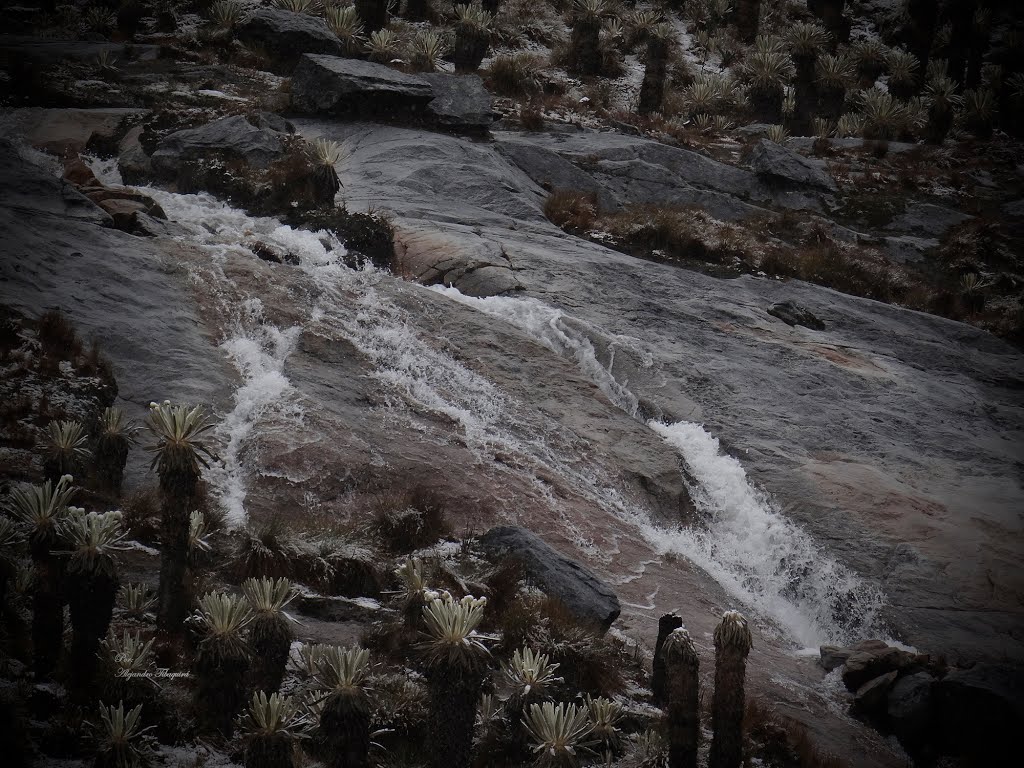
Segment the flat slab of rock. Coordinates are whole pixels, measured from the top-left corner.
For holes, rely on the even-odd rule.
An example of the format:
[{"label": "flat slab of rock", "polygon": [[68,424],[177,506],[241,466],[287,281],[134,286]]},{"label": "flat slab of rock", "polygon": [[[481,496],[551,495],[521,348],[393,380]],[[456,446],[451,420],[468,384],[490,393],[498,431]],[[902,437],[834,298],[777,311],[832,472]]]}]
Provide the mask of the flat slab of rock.
[{"label": "flat slab of rock", "polygon": [[262,46],[276,63],[287,68],[296,64],[303,53],[339,55],[343,54],[343,45],[322,19],[315,16],[278,9],[266,8],[253,13],[235,27],[235,38],[248,45]]},{"label": "flat slab of rock", "polygon": [[208,156],[225,155],[243,160],[251,166],[263,169],[285,152],[281,133],[270,128],[253,126],[244,116],[237,115],[219,119],[199,127],[175,132],[162,139],[151,157],[152,167],[158,173],[172,175],[178,171],[184,161]]},{"label": "flat slab of rock", "polygon": [[480,538],[480,544],[490,556],[502,559],[510,556],[521,563],[529,579],[547,594],[562,601],[570,612],[582,621],[593,624],[606,631],[619,615],[621,609],[618,598],[611,588],[585,566],[555,550],[534,533],[521,527],[501,526],[489,530]]},{"label": "flat slab of rock", "polygon": [[407,74],[376,63],[327,55],[305,54],[301,58],[292,76],[292,105],[296,111],[309,114],[326,114],[392,116],[399,117],[422,116],[435,93],[431,84],[421,77]]},{"label": "flat slab of rock", "polygon": [[0,186],[0,205],[20,213],[35,213],[71,219],[80,222],[111,226],[113,222],[110,216],[89,199],[78,191],[73,184],[64,180],[59,174],[22,157],[15,146],[6,141],[0,141],[0,178],[3,182]]},{"label": "flat slab of rock", "polygon": [[755,146],[748,159],[754,172],[762,177],[775,182],[795,187],[809,186],[832,192],[839,190],[836,183],[827,170],[824,162],[805,157],[787,148],[769,140],[762,139]]},{"label": "flat slab of rock", "polygon": [[111,141],[119,139],[128,121],[140,120],[149,114],[149,110],[128,108],[65,109],[51,108],[26,108],[11,111],[8,115],[13,131],[23,135],[33,146],[59,155],[80,153],[94,138]]},{"label": "flat slab of rock", "polygon": [[434,97],[427,107],[427,111],[434,123],[441,127],[457,131],[479,132],[484,131],[494,122],[496,116],[493,110],[493,100],[491,94],[486,90],[480,77],[473,74],[458,75],[434,72],[418,75],[430,84],[433,90]]}]

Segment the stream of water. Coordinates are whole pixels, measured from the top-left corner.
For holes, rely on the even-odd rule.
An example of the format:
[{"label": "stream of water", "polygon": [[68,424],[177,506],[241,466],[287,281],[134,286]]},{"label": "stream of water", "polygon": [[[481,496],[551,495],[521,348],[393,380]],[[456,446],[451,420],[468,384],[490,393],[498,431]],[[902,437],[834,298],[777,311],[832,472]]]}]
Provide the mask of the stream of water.
[{"label": "stream of water", "polygon": [[[246,483],[260,463],[246,452],[256,432],[300,423],[309,404],[287,379],[286,363],[302,330],[349,341],[373,364],[373,375],[390,390],[395,408],[411,405],[448,415],[480,462],[490,462],[498,452],[520,458],[518,470],[534,478],[540,470],[555,473],[576,491],[640,533],[658,554],[681,554],[713,577],[744,607],[780,626],[797,644],[808,647],[878,634],[882,593],[829,556],[808,534],[783,514],[771,498],[750,483],[740,462],[722,452],[716,438],[694,422],[645,422],[684,463],[692,479],[688,488],[706,524],[672,529],[654,524],[649,514],[599,478],[607,474],[578,461],[559,425],[554,425],[416,331],[415,319],[389,299],[379,284],[395,279],[371,268],[353,269],[343,264],[344,246],[328,235],[292,229],[272,219],[251,217],[207,195],[177,195],[153,188],[144,188],[188,234],[182,239],[209,252],[213,274],[228,282],[219,266],[228,251],[256,237],[299,256],[302,269],[320,292],[299,326],[280,329],[267,321],[258,296],[223,304],[230,321],[222,349],[238,370],[242,382],[233,397],[234,407],[219,423],[224,462],[213,480],[232,523],[244,523]],[[575,364],[614,404],[635,419],[642,420],[636,394],[615,374],[615,353],[621,350],[651,366],[653,358],[638,340],[608,334],[535,299],[498,297],[477,300],[450,288],[436,288],[440,294],[507,324]],[[580,533],[555,498],[546,498],[580,548],[597,558],[610,559]],[[600,354],[590,339],[599,336],[604,341]],[[225,286],[225,294],[235,295],[238,286]]]}]

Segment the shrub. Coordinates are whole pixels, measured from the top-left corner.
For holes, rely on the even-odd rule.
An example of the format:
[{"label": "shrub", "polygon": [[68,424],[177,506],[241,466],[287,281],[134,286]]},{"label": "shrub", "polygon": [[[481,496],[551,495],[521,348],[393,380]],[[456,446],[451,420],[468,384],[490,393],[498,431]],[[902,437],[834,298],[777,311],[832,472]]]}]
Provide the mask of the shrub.
[{"label": "shrub", "polygon": [[593,225],[598,213],[598,206],[596,194],[564,189],[555,189],[548,195],[544,205],[544,213],[549,220],[561,228],[573,234],[581,234],[589,230]]},{"label": "shrub", "polygon": [[329,6],[325,11],[325,20],[331,30],[341,41],[346,52],[350,54],[355,53],[361,46],[363,42],[363,26],[354,7]]},{"label": "shrub", "polygon": [[295,596],[290,581],[286,579],[251,578],[242,583],[242,589],[253,615],[248,626],[250,646],[254,657],[253,680],[257,689],[270,693],[276,693],[281,684],[294,635],[291,624],[292,618],[283,610]]},{"label": "shrub", "polygon": [[387,549],[398,554],[406,554],[433,544],[451,532],[445,516],[445,502],[438,494],[421,485],[407,492],[383,494],[377,497],[372,526],[373,532],[380,537]]},{"label": "shrub", "polygon": [[292,575],[294,564],[300,553],[300,547],[288,534],[280,518],[276,517],[255,529],[247,528],[241,532],[235,551],[232,566],[236,578],[280,578]]},{"label": "shrub", "polygon": [[159,493],[156,488],[150,486],[137,489],[128,494],[122,504],[123,517],[122,524],[134,539],[146,544],[156,544],[159,537],[160,515],[160,500]]},{"label": "shrub", "polygon": [[501,632],[501,649],[508,654],[528,644],[535,652],[547,655],[551,662],[559,664],[559,672],[569,689],[596,696],[612,696],[621,692],[625,684],[624,670],[626,666],[621,644],[593,627],[581,624],[558,599],[524,596],[517,598],[498,619],[497,625]]},{"label": "shrub", "polygon": [[117,707],[104,705],[101,701],[99,709],[101,724],[97,729],[99,733],[99,741],[95,764],[97,768],[121,768],[145,764],[151,749],[151,744],[146,734],[152,727],[143,727],[141,718],[142,704],[125,713],[123,701]]},{"label": "shrub", "polygon": [[511,55],[502,55],[495,58],[488,69],[486,75],[488,86],[498,95],[510,97],[530,95],[541,91],[540,76],[540,65],[538,60],[535,56],[520,53]]},{"label": "shrub", "polygon": [[195,660],[195,671],[197,682],[194,694],[196,708],[205,727],[210,730],[217,730],[227,738],[231,737],[234,727],[234,717],[245,703],[245,683],[252,659],[250,647],[245,641],[242,633],[252,618],[251,610],[243,599],[223,593],[207,593],[199,602],[199,608],[189,620],[202,634]]},{"label": "shrub", "polygon": [[49,310],[39,318],[37,332],[44,356],[55,356],[63,360],[73,360],[82,354],[82,345],[73,326],[64,314],[58,310]]}]

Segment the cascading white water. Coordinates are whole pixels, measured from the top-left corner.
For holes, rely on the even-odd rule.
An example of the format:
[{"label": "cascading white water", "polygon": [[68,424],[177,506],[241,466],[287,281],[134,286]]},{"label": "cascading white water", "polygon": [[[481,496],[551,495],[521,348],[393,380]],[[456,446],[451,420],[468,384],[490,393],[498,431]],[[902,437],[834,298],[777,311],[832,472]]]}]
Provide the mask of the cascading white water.
[{"label": "cascading white water", "polygon": [[[266,321],[261,299],[251,298],[238,302],[222,301],[225,316],[231,318],[220,346],[240,375],[241,383],[232,395],[233,409],[218,420],[216,433],[224,447],[219,454],[220,462],[207,473],[212,487],[226,514],[226,522],[232,527],[244,525],[247,482],[254,463],[244,456],[258,424],[265,429],[270,423],[293,424],[302,420],[303,406],[282,369],[302,329],[298,326],[282,329]],[[220,280],[230,283],[219,266],[228,250],[237,249],[244,238],[258,236],[265,241],[311,258],[324,255],[325,248],[320,235],[284,227],[277,220],[253,218],[207,195],[178,195],[155,188],[141,187],[142,191],[157,200],[171,219],[188,232],[181,239],[210,253],[213,270]],[[339,242],[332,245],[344,253]]]},{"label": "cascading white water", "polygon": [[[329,235],[291,229],[274,220],[249,217],[207,195],[178,195],[146,188],[176,222],[188,228],[187,240],[210,251],[215,268],[225,252],[254,235],[300,256],[300,267],[322,292],[303,323],[307,329],[348,340],[374,364],[374,375],[408,402],[448,416],[461,427],[466,444],[485,462],[498,452],[518,456],[528,476],[542,469],[560,476],[580,494],[640,531],[658,553],[680,553],[710,574],[743,604],[776,622],[803,645],[845,641],[858,634],[875,631],[882,595],[827,555],[767,497],[750,484],[740,463],[720,451],[717,441],[697,424],[647,422],[681,457],[697,483],[690,493],[708,521],[707,527],[671,530],[652,524],[650,516],[599,479],[601,473],[559,452],[557,428],[417,334],[403,311],[376,289],[378,281],[391,279],[369,267],[357,271],[342,264],[343,247]],[[262,321],[259,304],[249,302],[237,313],[236,331],[221,345],[241,373],[244,383],[235,394],[235,408],[221,423],[226,462],[217,483],[225,506],[235,524],[244,520],[245,480],[251,469],[244,466],[242,452],[256,424],[275,418],[301,419],[301,408],[282,369],[301,328],[281,330]],[[474,299],[447,287],[437,292],[515,326],[556,353],[573,361],[623,411],[639,419],[638,398],[614,373],[615,349],[625,350],[634,358],[645,358],[638,340],[612,336],[602,359],[588,335],[597,331],[538,300],[502,297]],[[563,514],[564,525],[582,549],[597,557],[610,557],[594,548]],[[548,496],[552,510],[559,511],[559,500]]]},{"label": "cascading white water", "polygon": [[262,305],[259,299],[244,301],[236,332],[220,345],[242,376],[243,384],[233,393],[234,409],[221,420],[218,428],[227,440],[222,456],[221,477],[215,484],[219,489],[229,525],[238,526],[246,522],[245,507],[247,470],[242,459],[242,451],[257,424],[272,411],[280,418],[301,419],[302,407],[292,399],[293,387],[282,371],[284,363],[293,348],[300,329],[295,327],[283,331],[273,325],[262,323]]},{"label": "cascading white water", "polygon": [[[879,613],[884,600],[882,592],[827,555],[805,531],[783,515],[769,495],[751,485],[740,462],[720,451],[719,441],[697,424],[686,422],[668,423],[650,420],[645,423],[679,453],[697,484],[688,483],[692,498],[707,521],[706,527],[670,529],[655,525],[633,508],[615,503],[612,508],[628,514],[659,553],[680,553],[718,581],[733,597],[780,624],[799,643],[812,648],[827,642],[846,642],[864,634],[881,632]],[[456,288],[434,288],[446,296],[513,325],[558,354],[576,361],[582,371],[622,410],[638,418],[638,397],[612,373],[613,356],[607,366],[601,363],[583,323],[535,299],[502,297],[475,298],[463,295]],[[634,340],[618,337],[627,346]]]}]

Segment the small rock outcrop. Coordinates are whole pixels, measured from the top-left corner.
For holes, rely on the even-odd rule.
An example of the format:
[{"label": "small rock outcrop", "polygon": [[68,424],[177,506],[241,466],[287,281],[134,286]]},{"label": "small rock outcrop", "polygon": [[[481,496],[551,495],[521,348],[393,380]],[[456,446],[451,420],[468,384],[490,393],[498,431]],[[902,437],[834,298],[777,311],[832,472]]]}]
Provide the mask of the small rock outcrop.
[{"label": "small rock outcrop", "polygon": [[609,586],[582,564],[559,553],[530,530],[514,526],[501,526],[489,530],[480,538],[480,545],[489,556],[498,560],[512,558],[520,563],[529,579],[550,596],[561,600],[573,615],[606,631],[619,615],[621,609],[618,598]]},{"label": "small rock outcrop", "polygon": [[7,141],[0,141],[0,176],[4,181],[0,193],[0,204],[16,212],[21,210],[70,219],[80,222],[111,226],[113,222],[110,216],[92,201],[77,190],[75,186],[50,171],[23,159],[14,145]]},{"label": "small rock outcrop", "polygon": [[292,105],[296,111],[308,114],[327,114],[356,116],[399,117],[421,116],[434,96],[433,86],[423,78],[403,73],[380,64],[334,56],[308,53],[302,56],[292,76]]},{"label": "small rock outcrop", "polygon": [[898,677],[898,672],[894,670],[871,679],[859,687],[854,696],[852,707],[855,712],[868,717],[876,717],[885,713],[888,693]]},{"label": "small rock outcrop", "polygon": [[342,43],[322,19],[315,16],[278,9],[264,8],[253,13],[235,27],[236,38],[247,45],[264,47],[278,69],[285,70],[295,66],[302,54],[306,53],[340,55],[343,51]]},{"label": "small rock outcrop", "polygon": [[934,685],[934,694],[938,717],[937,732],[942,734],[949,752],[972,757],[979,765],[996,765],[1004,763],[1006,756],[1013,753],[1024,724],[1024,669],[1015,666],[987,663],[977,663],[972,668],[952,670]]},{"label": "small rock outcrop", "polygon": [[151,158],[153,171],[166,176],[176,175],[185,161],[201,159],[210,155],[227,156],[244,161],[247,165],[259,168],[266,168],[285,151],[280,131],[254,125],[241,115],[237,115],[219,119],[199,127],[174,132],[161,140]]},{"label": "small rock outcrop", "polygon": [[494,122],[495,116],[491,94],[486,90],[480,77],[472,74],[458,75],[434,72],[418,75],[431,85],[434,97],[427,106],[427,111],[432,121],[439,127],[460,132],[483,132]]},{"label": "small rock outcrop", "polygon": [[826,169],[825,164],[821,161],[805,157],[774,142],[762,138],[755,146],[748,159],[752,168],[757,175],[773,183],[796,188],[809,186],[832,192],[839,190],[836,183]]},{"label": "small rock outcrop", "polygon": [[852,649],[829,645],[819,647],[820,656],[819,663],[826,671],[830,672],[837,668],[842,667],[853,652]]},{"label": "small rock outcrop", "polygon": [[792,326],[801,325],[816,330],[825,330],[825,324],[812,313],[792,301],[784,301],[771,304],[767,310],[768,314],[773,316]]},{"label": "small rock outcrop", "polygon": [[879,676],[892,672],[905,673],[919,669],[924,665],[924,658],[916,654],[882,644],[885,647],[874,647],[855,649],[847,659],[842,672],[842,680],[849,691],[857,691],[866,683]]}]

